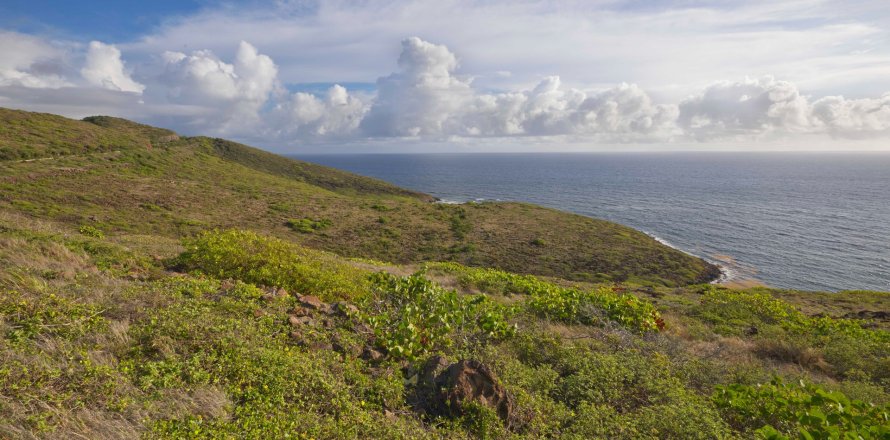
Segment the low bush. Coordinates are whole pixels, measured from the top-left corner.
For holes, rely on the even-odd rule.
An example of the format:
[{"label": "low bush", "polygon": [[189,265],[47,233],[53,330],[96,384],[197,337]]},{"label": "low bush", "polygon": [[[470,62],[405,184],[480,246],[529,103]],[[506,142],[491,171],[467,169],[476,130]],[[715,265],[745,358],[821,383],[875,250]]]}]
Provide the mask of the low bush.
[{"label": "low bush", "polygon": [[530,296],[526,302],[528,309],[539,315],[556,321],[589,325],[603,324],[606,319],[631,330],[639,332],[660,331],[664,326],[664,322],[656,309],[651,303],[628,294],[620,294],[608,287],[590,290],[558,286],[531,275],[519,275],[495,269],[471,268],[454,263],[427,264],[428,268],[458,275],[459,281],[466,286],[474,287],[486,293],[501,294],[522,294]]},{"label": "low bush", "polygon": [[91,237],[96,238],[104,238],[104,233],[97,228],[89,225],[82,225],[78,230],[80,234]]},{"label": "low bush", "polygon": [[254,284],[281,287],[292,292],[317,295],[327,299],[354,299],[365,294],[370,286],[365,272],[345,262],[339,258],[321,251],[313,250],[285,241],[248,231],[236,230],[219,231],[215,230],[202,233],[196,237],[184,240],[185,251],[174,262],[184,269],[196,271],[221,279],[231,278]]},{"label": "low bush", "polygon": [[800,438],[805,439],[823,438],[828,439],[854,438],[859,439],[881,439],[890,437],[890,406],[877,406],[857,400],[851,400],[841,393],[828,391],[822,388],[802,381],[797,384],[789,384],[776,377],[770,384],[751,386],[737,384],[719,387],[713,399],[733,427],[744,432],[754,432],[757,436],[772,439]]},{"label": "low bush", "polygon": [[294,219],[287,221],[286,225],[295,231],[303,233],[313,233],[325,229],[333,224],[330,220],[326,219],[315,220],[308,218],[303,218],[301,219]]},{"label": "low bush", "polygon": [[452,346],[457,340],[466,345],[492,339],[503,339],[514,335],[515,327],[508,323],[509,309],[494,303],[483,295],[471,296],[460,296],[455,291],[442,288],[426,278],[422,272],[405,277],[399,277],[383,272],[371,276],[377,295],[371,307],[373,311],[368,320],[375,334],[378,344],[396,359],[416,360],[431,353]]}]

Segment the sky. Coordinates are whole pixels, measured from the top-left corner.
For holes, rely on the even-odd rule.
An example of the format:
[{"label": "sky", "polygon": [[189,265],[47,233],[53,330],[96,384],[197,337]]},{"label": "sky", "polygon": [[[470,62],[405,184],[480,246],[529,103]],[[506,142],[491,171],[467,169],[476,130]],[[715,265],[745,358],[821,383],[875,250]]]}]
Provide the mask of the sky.
[{"label": "sky", "polygon": [[728,0],[706,1],[533,0],[525,1],[477,0],[296,0],[225,2],[209,0],[144,2],[5,0],[0,7],[0,106],[81,117],[104,113],[173,129],[183,134],[225,137],[281,153],[531,151],[687,151],[890,150],[890,11],[885,0]]}]

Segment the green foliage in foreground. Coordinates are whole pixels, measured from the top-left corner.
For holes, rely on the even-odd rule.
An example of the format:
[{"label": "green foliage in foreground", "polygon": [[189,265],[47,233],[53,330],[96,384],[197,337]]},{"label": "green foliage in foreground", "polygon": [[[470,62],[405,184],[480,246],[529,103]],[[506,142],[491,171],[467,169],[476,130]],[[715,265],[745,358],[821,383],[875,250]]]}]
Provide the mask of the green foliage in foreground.
[{"label": "green foliage in foreground", "polygon": [[356,299],[369,290],[366,272],[360,270],[331,254],[307,248],[278,239],[243,230],[206,231],[194,238],[183,240],[187,250],[175,261],[185,269],[198,271],[217,278],[233,278],[260,285],[280,287],[296,293],[312,293],[326,299]]},{"label": "green foliage in foreground", "polygon": [[890,437],[890,405],[877,406],[848,398],[843,393],[826,391],[822,388],[802,381],[798,384],[789,384],[776,377],[770,384],[751,386],[737,384],[719,387],[713,398],[732,425],[743,431],[753,430],[758,436],[770,439],[885,439]]},{"label": "green foliage in foreground", "polygon": [[373,274],[372,279],[377,293],[374,305],[375,314],[368,319],[379,345],[395,358],[413,361],[453,345],[459,338],[464,345],[481,344],[491,340],[502,340],[515,334],[516,327],[506,322],[511,310],[494,303],[484,295],[461,296],[452,290],[446,290],[425,278],[422,272],[405,277],[397,277],[384,272]]},{"label": "green foliage in foreground", "polygon": [[526,305],[530,311],[552,320],[567,323],[578,323],[586,325],[603,324],[606,319],[633,331],[644,333],[663,329],[664,323],[659,313],[652,304],[632,295],[620,294],[610,287],[604,287],[587,290],[571,287],[563,287],[531,275],[520,275],[494,269],[464,267],[456,263],[436,263],[427,267],[458,275],[460,280],[464,285],[474,287],[484,292],[499,294],[520,294],[527,295]]},{"label": "green foliage in foreground", "polygon": [[[833,427],[846,423],[864,438],[886,436],[880,427],[887,407],[859,404],[856,400],[884,405],[889,401],[879,375],[887,352],[876,342],[853,340],[846,330],[814,335],[809,339],[783,327],[777,318],[795,314],[795,308],[760,298],[712,301],[695,289],[682,294],[688,308],[660,302],[673,324],[664,332],[643,334],[557,316],[574,307],[540,306],[552,312],[535,312],[529,304],[555,294],[554,304],[571,303],[569,282],[449,265],[435,265],[427,272],[403,277],[354,269],[358,266],[392,267],[378,261],[355,262],[256,234],[236,231],[211,231],[189,240],[179,264],[201,274],[171,273],[143,252],[119,245],[112,234],[102,238],[83,236],[74,228],[60,232],[34,231],[28,217],[17,224],[0,215],[0,372],[0,438],[422,438],[715,439],[746,437],[768,424],[782,435],[799,436],[801,425],[816,438],[825,433],[819,414]],[[515,398],[517,421],[508,429],[488,408],[476,407],[460,418],[423,418],[408,405],[416,369],[431,354],[443,354],[451,361],[470,358],[486,363]],[[250,278],[266,285],[300,281],[303,293],[342,298],[329,292],[349,292],[359,310],[353,317],[315,314],[315,323],[295,327],[287,321],[298,301],[292,296],[270,297]],[[757,346],[766,339],[821,350],[834,365],[855,365],[859,373],[842,375],[832,371],[809,375],[804,365],[761,358]],[[794,384],[801,377],[825,390],[758,387],[775,374]],[[389,357],[373,362],[356,354],[372,344],[389,349]],[[472,287],[456,291],[445,289],[431,279]],[[349,289],[334,290],[320,280],[337,280]],[[726,358],[710,349],[719,344],[728,352]],[[761,330],[754,336],[742,331],[753,324]],[[601,303],[593,308],[607,318]],[[604,296],[625,297],[606,289]],[[850,354],[834,353],[845,346]]]}]

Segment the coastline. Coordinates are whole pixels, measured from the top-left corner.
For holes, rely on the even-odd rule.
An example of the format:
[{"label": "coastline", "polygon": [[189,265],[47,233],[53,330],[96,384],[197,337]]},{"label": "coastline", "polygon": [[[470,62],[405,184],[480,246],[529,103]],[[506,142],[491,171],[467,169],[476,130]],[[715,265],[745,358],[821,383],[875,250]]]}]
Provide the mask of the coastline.
[{"label": "coastline", "polygon": [[711,257],[698,255],[681,248],[662,238],[648,231],[641,231],[663,245],[667,246],[684,253],[701,259],[717,267],[721,274],[715,279],[708,283],[734,289],[743,289],[755,287],[769,287],[765,283],[753,277],[741,275],[740,271],[733,267],[735,261],[732,257],[725,255],[718,255]]},{"label": "coastline", "polygon": [[[768,287],[764,283],[751,277],[742,277],[729,263],[734,261],[731,257],[723,256],[726,258],[711,258],[695,254],[679,247],[651,232],[635,228],[661,244],[688,255],[701,259],[710,264],[714,265],[719,271],[719,275],[714,279],[707,283],[710,284],[720,285],[731,288]],[[435,196],[435,203],[453,205],[457,205],[469,203],[479,203],[487,201],[502,201],[499,199],[491,199],[479,198],[463,201],[451,199],[445,199]],[[630,227],[634,226],[624,225]]]}]

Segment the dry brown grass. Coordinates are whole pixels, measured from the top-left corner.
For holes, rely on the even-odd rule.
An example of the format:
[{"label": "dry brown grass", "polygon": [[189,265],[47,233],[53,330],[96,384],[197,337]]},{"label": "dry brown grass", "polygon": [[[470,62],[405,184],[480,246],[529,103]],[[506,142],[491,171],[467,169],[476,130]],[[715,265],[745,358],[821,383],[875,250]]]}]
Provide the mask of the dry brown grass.
[{"label": "dry brown grass", "polygon": [[824,359],[823,355],[819,350],[812,347],[801,346],[794,341],[770,339],[758,339],[755,344],[753,350],[757,355],[781,362],[794,364],[804,369],[826,374],[830,374],[833,369],[829,363]]}]

